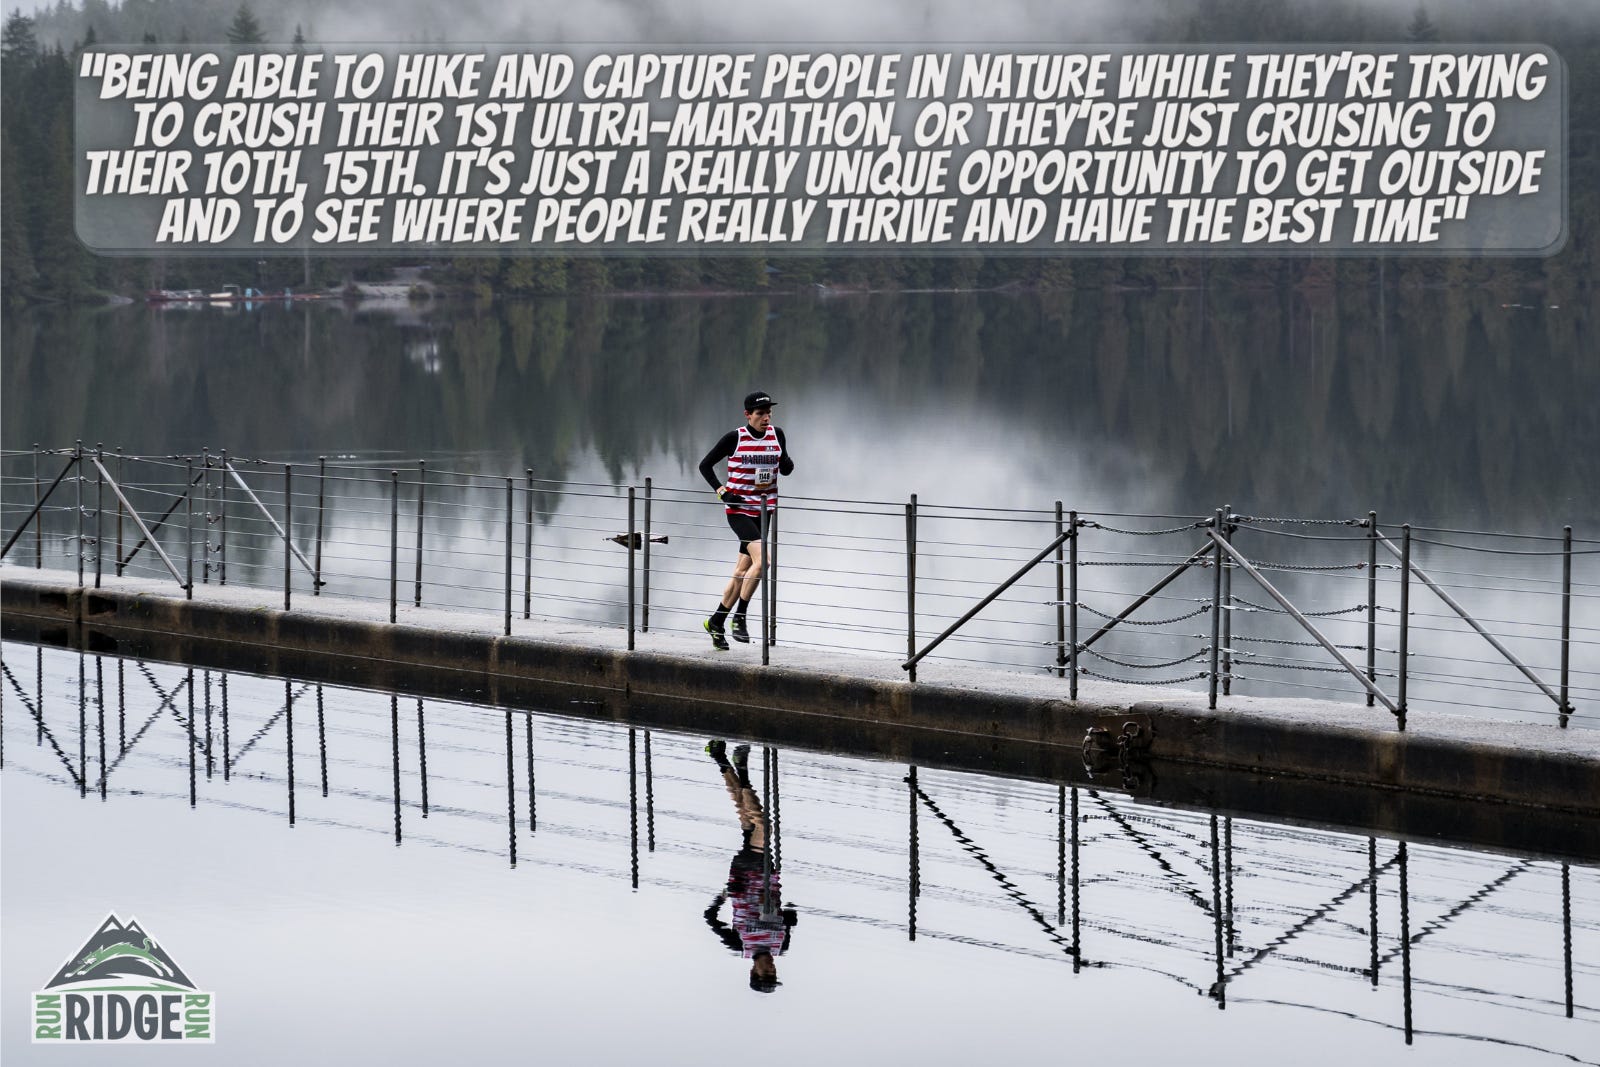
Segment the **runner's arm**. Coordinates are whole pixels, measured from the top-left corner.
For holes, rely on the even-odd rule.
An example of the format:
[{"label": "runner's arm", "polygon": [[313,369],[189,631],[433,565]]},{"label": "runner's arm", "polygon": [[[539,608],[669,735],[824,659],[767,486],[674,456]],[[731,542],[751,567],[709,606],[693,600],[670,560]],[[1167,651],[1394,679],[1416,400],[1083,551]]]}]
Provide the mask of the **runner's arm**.
[{"label": "runner's arm", "polygon": [[725,899],[725,894],[718,893],[704,913],[705,920],[712,931],[732,950],[736,952],[742,952],[743,944],[737,932],[719,919],[718,913]]},{"label": "runner's arm", "polygon": [[778,440],[781,448],[779,468],[780,474],[786,476],[792,474],[794,469],[794,463],[788,449],[784,432],[780,429],[776,429]]},{"label": "runner's arm", "polygon": [[716,474],[715,468],[716,464],[732,456],[737,446],[737,431],[728,431],[712,448],[700,462],[699,471],[714,491],[720,489],[723,484]]}]

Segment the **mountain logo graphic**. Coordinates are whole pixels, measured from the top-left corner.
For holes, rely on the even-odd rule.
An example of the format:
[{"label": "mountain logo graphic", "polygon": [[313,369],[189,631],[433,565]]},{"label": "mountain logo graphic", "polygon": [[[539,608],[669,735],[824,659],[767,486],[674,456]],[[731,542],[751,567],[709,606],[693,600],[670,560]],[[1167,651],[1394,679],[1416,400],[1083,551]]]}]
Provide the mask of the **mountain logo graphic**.
[{"label": "mountain logo graphic", "polygon": [[150,1043],[178,1041],[212,1043],[215,996],[199,989],[166,950],[133,919],[124,926],[113,913],[59,969],[43,990],[34,993],[34,1043]]}]

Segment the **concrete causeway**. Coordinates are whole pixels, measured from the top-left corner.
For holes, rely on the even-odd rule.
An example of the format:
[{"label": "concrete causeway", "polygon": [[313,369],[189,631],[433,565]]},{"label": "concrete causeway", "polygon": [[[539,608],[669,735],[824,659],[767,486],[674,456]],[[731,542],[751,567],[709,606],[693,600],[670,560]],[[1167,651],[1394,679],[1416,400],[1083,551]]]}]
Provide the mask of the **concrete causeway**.
[{"label": "concrete causeway", "polygon": [[[891,658],[775,645],[767,668],[755,643],[716,653],[705,640],[674,633],[639,633],[632,652],[624,629],[517,617],[507,638],[499,615],[403,605],[390,625],[387,603],[297,593],[292,612],[282,610],[282,591],[237,586],[197,585],[192,602],[170,581],[106,577],[101,588],[78,587],[75,573],[7,567],[0,574],[0,617],[6,637],[85,649],[312,677],[340,684],[401,689],[519,706],[656,721],[732,734],[790,734],[802,724],[805,738],[914,758],[918,751],[1012,754],[1039,771],[1071,762],[1082,775],[1081,748],[1087,728],[1138,721],[1153,732],[1151,759],[1243,772],[1280,790],[1287,779],[1315,794],[1314,782],[1413,805],[1458,799],[1570,814],[1590,837],[1600,812],[1600,731],[1413,710],[1404,733],[1384,709],[1320,700],[1230,696],[1209,711],[1204,693],[1082,680],[1078,702],[1068,701],[1066,682],[1054,676],[924,661],[914,684]],[[1539,836],[1562,835],[1559,819]]]}]

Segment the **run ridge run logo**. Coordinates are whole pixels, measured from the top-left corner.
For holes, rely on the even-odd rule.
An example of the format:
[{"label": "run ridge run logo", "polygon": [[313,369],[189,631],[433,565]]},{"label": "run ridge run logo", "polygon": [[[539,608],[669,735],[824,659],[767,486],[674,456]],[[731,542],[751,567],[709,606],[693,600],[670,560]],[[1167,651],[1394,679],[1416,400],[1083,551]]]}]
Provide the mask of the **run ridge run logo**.
[{"label": "run ridge run logo", "polygon": [[214,994],[199,991],[167,952],[133,920],[124,927],[113,913],[84,945],[64,963],[44,990],[33,994],[33,1043],[110,1043],[213,1042]]}]

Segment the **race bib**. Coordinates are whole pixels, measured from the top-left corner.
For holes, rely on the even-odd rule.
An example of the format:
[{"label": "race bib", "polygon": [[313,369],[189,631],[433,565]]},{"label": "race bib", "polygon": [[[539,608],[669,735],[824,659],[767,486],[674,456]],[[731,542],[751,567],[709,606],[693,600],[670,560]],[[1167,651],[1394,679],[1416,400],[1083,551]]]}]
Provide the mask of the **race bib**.
[{"label": "race bib", "polygon": [[766,488],[771,486],[775,480],[775,468],[768,466],[756,466],[755,473],[756,484],[758,488]]}]

